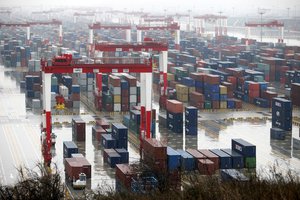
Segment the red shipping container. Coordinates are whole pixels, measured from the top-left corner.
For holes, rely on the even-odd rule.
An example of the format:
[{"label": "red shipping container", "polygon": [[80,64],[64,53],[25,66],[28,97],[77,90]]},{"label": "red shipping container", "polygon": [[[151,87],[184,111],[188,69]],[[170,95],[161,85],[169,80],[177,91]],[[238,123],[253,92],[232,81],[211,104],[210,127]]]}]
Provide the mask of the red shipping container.
[{"label": "red shipping container", "polygon": [[109,75],[108,83],[115,87],[120,87],[121,81],[122,80],[118,77],[113,75]]},{"label": "red shipping container", "polygon": [[196,103],[200,102],[204,102],[204,95],[198,92],[197,92],[193,91],[195,92],[190,92],[189,94],[189,98],[191,102],[196,102]]},{"label": "red shipping container", "polygon": [[74,101],[80,101],[80,94],[76,93],[72,93],[71,96],[71,100]]},{"label": "red shipping container", "polygon": [[78,180],[80,172],[81,173],[85,173],[87,178],[91,178],[91,165],[85,157],[75,157],[71,158],[65,158],[65,169],[67,176],[73,179],[73,177]]},{"label": "red shipping container", "polygon": [[86,124],[82,119],[78,118],[73,118],[72,121],[72,136],[74,141],[85,141],[86,128]]},{"label": "red shipping container", "polygon": [[96,126],[100,126],[104,129],[109,129],[110,128],[110,124],[104,119],[98,119],[100,120],[96,120]]},{"label": "red shipping container", "polygon": [[129,105],[127,104],[121,104],[121,111],[125,112],[128,111],[129,111]]},{"label": "red shipping container", "polygon": [[234,85],[235,89],[236,88],[237,82],[237,77],[232,76],[228,76],[227,79],[228,82]]},{"label": "red shipping container", "polygon": [[220,102],[218,101],[212,101],[212,108],[215,109],[219,109],[220,107]]},{"label": "red shipping container", "polygon": [[129,90],[121,90],[121,94],[122,98],[124,97],[128,97],[129,95]]},{"label": "red shipping container", "polygon": [[219,84],[220,82],[220,76],[218,75],[206,74],[206,76],[204,76],[204,82],[210,84]]},{"label": "red shipping container", "polygon": [[106,134],[106,131],[100,126],[96,126],[92,128],[92,136],[93,140],[95,140],[99,142],[101,142],[101,136],[102,134]]},{"label": "red shipping container", "polygon": [[259,92],[260,87],[259,83],[255,82],[250,82],[249,86],[249,90],[258,90]]},{"label": "red shipping container", "polygon": [[143,149],[146,156],[150,156],[154,159],[156,160],[159,159],[166,159],[167,157],[167,147],[164,145],[159,141],[155,139],[151,138],[145,138],[143,141]]},{"label": "red shipping container", "polygon": [[253,98],[258,97],[259,97],[260,92],[258,91],[260,90],[249,90],[249,97]]},{"label": "red shipping container", "polygon": [[175,100],[167,100],[166,103],[166,107],[167,111],[174,113],[183,113],[183,103],[179,101]]},{"label": "red shipping container", "polygon": [[214,163],[214,171],[218,169],[219,169],[219,157],[208,150],[206,149],[200,149],[199,152],[201,153]]},{"label": "red shipping container", "polygon": [[193,156],[196,160],[199,159],[203,159],[207,157],[205,156],[198,151],[199,150],[189,148],[185,151],[188,153]]},{"label": "red shipping container", "polygon": [[197,165],[198,163],[198,169],[200,173],[200,174],[205,175],[210,175],[214,174],[215,170],[215,167],[214,162],[213,162],[209,159],[198,159]]},{"label": "red shipping container", "polygon": [[241,109],[242,107],[242,101],[237,99],[234,99],[235,103],[235,108],[237,109]]},{"label": "red shipping container", "polygon": [[300,83],[292,83],[291,86],[291,96],[292,104],[298,106],[300,106]]},{"label": "red shipping container", "polygon": [[131,186],[132,178],[134,178],[136,177],[136,173],[135,171],[130,165],[126,164],[117,164],[116,167],[116,179],[118,179],[122,184],[125,188],[130,189],[131,189]]},{"label": "red shipping container", "polygon": [[130,88],[131,87],[135,87],[137,85],[137,81],[136,77],[133,76],[128,74],[126,74],[125,73],[124,78],[128,83]]},{"label": "red shipping container", "polygon": [[106,163],[108,162],[108,154],[111,153],[118,153],[114,150],[116,149],[104,149],[103,152],[103,162]]}]

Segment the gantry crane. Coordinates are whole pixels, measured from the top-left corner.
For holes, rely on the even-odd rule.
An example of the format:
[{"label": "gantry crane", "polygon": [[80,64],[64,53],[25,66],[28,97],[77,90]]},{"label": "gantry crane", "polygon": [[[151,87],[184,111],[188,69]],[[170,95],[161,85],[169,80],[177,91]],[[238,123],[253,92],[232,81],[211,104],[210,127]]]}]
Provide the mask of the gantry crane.
[{"label": "gantry crane", "polygon": [[0,23],[0,28],[5,27],[26,27],[26,34],[27,44],[29,43],[30,39],[30,27],[40,25],[50,25],[59,26],[59,41],[62,45],[62,22],[58,20],[54,19],[50,21],[37,21],[33,22],[9,23]]},{"label": "gantry crane", "polygon": [[180,25],[179,27],[178,23],[172,22],[173,23],[168,23],[165,25],[138,25],[136,26],[137,32],[137,42],[141,42],[142,40],[142,31],[162,30],[173,31],[175,32],[175,47],[176,49],[180,49]]},{"label": "gantry crane", "polygon": [[[159,52],[160,69],[161,77],[161,82],[163,82],[163,90],[161,95],[164,96],[166,95],[167,81],[167,72],[168,44],[166,43],[151,41],[145,41],[141,43],[126,43],[122,44],[102,43],[98,43],[94,46],[95,51],[108,52],[148,52],[150,53],[155,52]],[[151,116],[151,103],[147,103],[147,98],[146,89],[149,96],[152,93],[148,93],[148,89],[146,86],[145,82],[147,78],[144,74],[141,74],[141,123],[140,125],[141,133],[145,130],[147,138],[150,138],[150,131],[151,127],[144,123],[150,120]],[[140,144],[142,144],[142,133],[140,136]]]},{"label": "gantry crane", "polygon": [[86,13],[79,12],[75,12],[73,15],[73,22],[76,23],[77,23],[77,18],[80,17],[92,17],[92,22],[94,23],[96,20],[96,13],[94,12],[84,12]]},{"label": "gantry crane", "polygon": [[[54,73],[58,74],[67,73],[140,73],[146,78],[142,79],[145,81],[141,83],[147,90],[147,94],[152,94],[152,59],[139,59],[140,63],[128,63],[122,64],[108,63],[86,64],[76,64],[72,59],[72,55],[64,55],[57,58],[53,58],[52,62],[52,66],[47,66],[47,60],[41,59],[42,72],[43,100],[42,129],[42,133],[46,135],[45,139],[42,143],[42,149],[44,160],[44,165],[50,167],[51,162],[52,158],[51,153],[51,121],[51,75]],[[150,129],[147,127],[151,127],[151,111],[146,113],[146,130],[147,132],[146,137],[149,137]],[[151,95],[146,95],[146,108],[151,108]]]},{"label": "gantry crane", "polygon": [[89,33],[89,43],[92,44],[93,44],[94,36],[94,30],[106,29],[107,30],[125,30],[126,32],[126,42],[131,42],[131,27],[130,25],[112,24],[102,24],[98,22],[99,23],[94,23],[91,25],[89,25],[90,32]]},{"label": "gantry crane", "polygon": [[206,14],[207,15],[194,16],[195,22],[196,32],[200,34],[206,33],[205,32],[206,23],[211,23],[214,25],[215,29],[215,34],[216,38],[218,36],[227,35],[227,17],[221,15],[222,11],[221,13],[220,11],[220,15]]},{"label": "gantry crane", "polygon": [[[284,23],[280,22],[277,20],[271,20],[273,21],[265,22],[249,22],[245,23],[245,25],[247,28],[247,33],[246,38],[250,39],[250,28],[257,27],[262,27],[260,28],[264,27],[273,28],[275,27],[276,28],[280,28],[281,30],[281,35],[279,39],[278,40],[279,43],[283,43],[284,37]],[[262,31],[261,33],[261,41],[262,39]]]}]

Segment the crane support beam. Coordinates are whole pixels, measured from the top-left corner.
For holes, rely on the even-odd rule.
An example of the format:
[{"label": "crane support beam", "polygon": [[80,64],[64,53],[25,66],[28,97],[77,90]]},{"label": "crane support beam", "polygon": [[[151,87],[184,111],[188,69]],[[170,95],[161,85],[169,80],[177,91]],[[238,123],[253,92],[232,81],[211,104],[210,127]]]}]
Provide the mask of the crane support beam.
[{"label": "crane support beam", "polygon": [[124,52],[136,52],[143,51],[147,52],[156,51],[167,51],[168,49],[168,45],[167,43],[155,42],[145,42],[143,43],[124,44],[113,44],[101,43],[95,44],[95,50],[98,51],[117,52],[123,51]]}]

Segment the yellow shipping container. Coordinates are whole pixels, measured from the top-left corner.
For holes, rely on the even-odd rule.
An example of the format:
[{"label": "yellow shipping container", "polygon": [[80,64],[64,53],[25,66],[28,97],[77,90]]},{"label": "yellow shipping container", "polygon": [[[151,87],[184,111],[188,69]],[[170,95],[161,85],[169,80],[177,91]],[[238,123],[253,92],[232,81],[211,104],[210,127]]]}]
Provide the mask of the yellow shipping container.
[{"label": "yellow shipping container", "polygon": [[175,75],[170,73],[167,73],[167,80],[170,81],[174,81],[175,79]]},{"label": "yellow shipping container", "polygon": [[189,87],[189,93],[194,92],[195,91],[195,87]]},{"label": "yellow shipping container", "polygon": [[188,87],[184,85],[180,84],[176,84],[176,92],[182,94],[188,94]]},{"label": "yellow shipping container", "polygon": [[227,94],[227,87],[222,85],[220,85],[220,94]]},{"label": "yellow shipping container", "polygon": [[119,95],[113,95],[113,98],[114,104],[121,103],[121,96]]},{"label": "yellow shipping container", "polygon": [[187,94],[183,94],[177,93],[177,99],[182,102],[188,102],[188,95]]},{"label": "yellow shipping container", "polygon": [[220,108],[223,109],[227,109],[227,101],[220,101]]}]

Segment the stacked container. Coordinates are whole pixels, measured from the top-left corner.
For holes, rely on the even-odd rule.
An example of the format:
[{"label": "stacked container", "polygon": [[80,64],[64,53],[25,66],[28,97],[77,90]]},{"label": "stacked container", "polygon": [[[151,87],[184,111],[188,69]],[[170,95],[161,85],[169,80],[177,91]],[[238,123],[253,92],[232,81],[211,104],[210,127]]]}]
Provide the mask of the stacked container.
[{"label": "stacked container", "polygon": [[[291,100],[293,104],[293,105],[300,106],[300,83],[292,83],[291,86]],[[300,75],[300,72],[299,73]]]},{"label": "stacked container", "polygon": [[86,123],[80,118],[73,118],[72,121],[72,140],[75,141],[85,141],[85,136],[86,130],[85,132]]},{"label": "stacked container", "polygon": [[143,140],[143,151],[142,158],[147,165],[149,165],[150,168],[157,172],[166,172],[167,170],[167,147],[161,143],[157,140],[152,138],[148,138]]},{"label": "stacked container", "polygon": [[80,86],[78,85],[72,85],[71,92],[71,100],[73,103],[73,108],[78,109],[80,108]]},{"label": "stacked container", "polygon": [[89,99],[93,99],[94,97],[94,73],[87,73],[86,76],[86,84],[87,98]]},{"label": "stacked container", "polygon": [[73,180],[74,177],[76,180],[79,179],[79,174],[81,173],[85,173],[87,179],[91,178],[91,165],[85,157],[74,157],[70,158],[65,158],[65,166],[66,176],[71,180]]},{"label": "stacked container", "polygon": [[256,168],[256,146],[242,139],[232,139],[232,150],[240,154],[244,157],[244,167],[247,168]]},{"label": "stacked container", "polygon": [[204,98],[203,94],[200,93],[195,91],[196,92],[191,92],[189,95],[189,102],[191,106],[194,106],[199,109],[203,109],[204,107]]},{"label": "stacked container", "polygon": [[138,105],[137,104],[138,97],[137,96],[137,82],[136,78],[130,75],[126,74],[124,77],[124,79],[128,82],[129,90],[128,94],[129,96],[128,106],[129,104],[129,110],[134,106]]},{"label": "stacked container", "polygon": [[185,133],[188,135],[197,135],[198,131],[198,109],[196,107],[188,106],[189,107],[185,107]]},{"label": "stacked container", "polygon": [[291,131],[292,129],[292,102],[289,100],[281,98],[273,98],[272,103],[272,126],[275,127],[282,129],[286,131]]},{"label": "stacked container", "polygon": [[167,128],[172,131],[176,133],[183,133],[183,103],[176,100],[167,100],[166,106],[167,114]]},{"label": "stacked container", "polygon": [[108,82],[109,86],[109,90],[112,96],[113,102],[113,111],[117,112],[121,111],[121,79],[118,77],[110,74]]},{"label": "stacked container", "polygon": [[118,123],[113,123],[112,126],[112,135],[116,140],[116,148],[120,149],[123,148],[127,150],[128,148],[128,128],[123,125],[124,124]]},{"label": "stacked container", "polygon": [[220,107],[220,90],[219,86],[220,82],[220,76],[207,74],[208,75],[204,76],[204,86],[205,104],[205,108],[209,108],[209,101],[210,103],[210,107],[214,109],[219,109]]},{"label": "stacked container", "polygon": [[226,109],[227,107],[227,87],[222,85],[219,86],[220,90],[220,108],[222,109]]},{"label": "stacked container", "polygon": [[177,99],[182,102],[187,102],[188,100],[189,88],[187,86],[180,84],[176,84]]},{"label": "stacked container", "polygon": [[129,111],[129,83],[125,80],[121,80],[121,111]]}]

